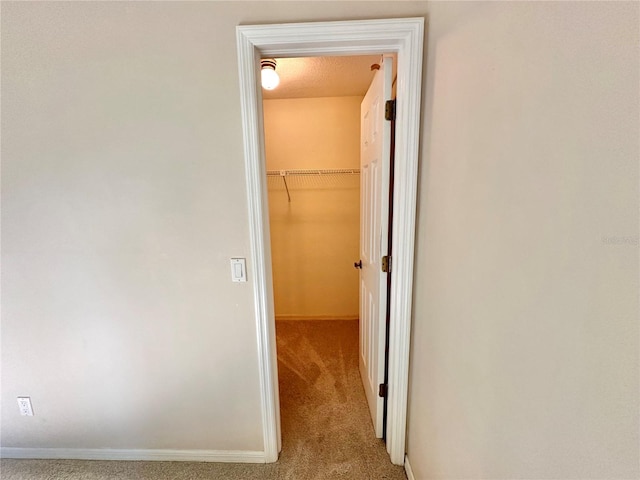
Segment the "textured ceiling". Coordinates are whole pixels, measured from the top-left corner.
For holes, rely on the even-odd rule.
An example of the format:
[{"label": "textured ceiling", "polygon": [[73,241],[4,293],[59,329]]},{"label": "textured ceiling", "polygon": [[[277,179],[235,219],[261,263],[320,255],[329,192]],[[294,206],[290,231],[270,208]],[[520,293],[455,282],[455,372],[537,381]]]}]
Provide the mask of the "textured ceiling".
[{"label": "textured ceiling", "polygon": [[380,54],[371,56],[349,56],[294,58],[276,58],[277,64],[276,71],[280,78],[280,85],[275,89],[270,91],[263,89],[263,99],[302,98],[340,96],[364,96],[373,77],[371,65],[380,62]]}]

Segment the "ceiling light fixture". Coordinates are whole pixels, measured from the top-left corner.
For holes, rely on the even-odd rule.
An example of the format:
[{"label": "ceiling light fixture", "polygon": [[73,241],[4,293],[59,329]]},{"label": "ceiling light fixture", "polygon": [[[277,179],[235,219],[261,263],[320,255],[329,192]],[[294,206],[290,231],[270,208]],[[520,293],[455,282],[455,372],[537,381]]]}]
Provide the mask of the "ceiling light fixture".
[{"label": "ceiling light fixture", "polygon": [[278,74],[276,72],[276,59],[262,59],[261,62],[261,79],[262,87],[267,90],[271,90],[275,89],[278,85],[280,81]]}]

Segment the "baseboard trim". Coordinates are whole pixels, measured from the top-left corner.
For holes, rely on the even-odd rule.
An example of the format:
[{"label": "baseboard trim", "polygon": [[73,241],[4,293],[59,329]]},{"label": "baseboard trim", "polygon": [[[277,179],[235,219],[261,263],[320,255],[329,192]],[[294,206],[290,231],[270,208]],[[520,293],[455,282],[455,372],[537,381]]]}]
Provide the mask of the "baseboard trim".
[{"label": "baseboard trim", "polygon": [[327,321],[342,320],[358,320],[360,315],[307,315],[283,314],[274,316],[276,321],[298,321],[321,320]]},{"label": "baseboard trim", "polygon": [[85,449],[63,448],[20,448],[2,447],[0,451],[0,458],[25,459],[67,459],[90,460],[119,460],[142,461],[176,461],[209,462],[242,463],[265,463],[265,453],[261,451],[219,450],[173,450],[151,449]]},{"label": "baseboard trim", "polygon": [[407,477],[408,480],[416,480],[411,467],[408,456],[406,454],[405,457],[404,467]]}]

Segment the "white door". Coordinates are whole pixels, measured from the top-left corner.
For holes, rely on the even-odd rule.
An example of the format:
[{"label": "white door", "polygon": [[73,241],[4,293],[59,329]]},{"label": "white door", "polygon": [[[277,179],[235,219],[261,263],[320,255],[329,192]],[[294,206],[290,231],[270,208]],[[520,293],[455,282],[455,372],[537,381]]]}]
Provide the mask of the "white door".
[{"label": "white door", "polygon": [[386,302],[386,274],[381,271],[381,257],[387,254],[389,172],[390,156],[390,122],[385,120],[385,102],[391,99],[392,87],[392,59],[384,57],[380,68],[376,73],[368,91],[361,105],[361,185],[360,258],[361,262],[360,279],[360,326],[359,367],[377,438],[382,437],[384,399],[379,396],[379,385],[384,383],[384,357]]}]

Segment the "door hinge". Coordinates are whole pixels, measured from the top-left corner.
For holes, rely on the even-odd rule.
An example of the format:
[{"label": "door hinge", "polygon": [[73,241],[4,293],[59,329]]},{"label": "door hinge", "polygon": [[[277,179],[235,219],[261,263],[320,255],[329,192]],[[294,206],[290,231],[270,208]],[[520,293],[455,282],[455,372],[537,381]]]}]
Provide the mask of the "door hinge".
[{"label": "door hinge", "polygon": [[382,272],[386,273],[390,273],[391,271],[391,266],[392,260],[391,256],[383,256],[381,260],[381,266]]},{"label": "door hinge", "polygon": [[396,112],[395,106],[396,104],[395,100],[389,100],[385,102],[385,119],[389,121],[393,121],[395,120]]},{"label": "door hinge", "polygon": [[388,388],[387,384],[379,384],[379,393],[378,391],[379,397],[385,398],[386,397],[387,397]]}]

